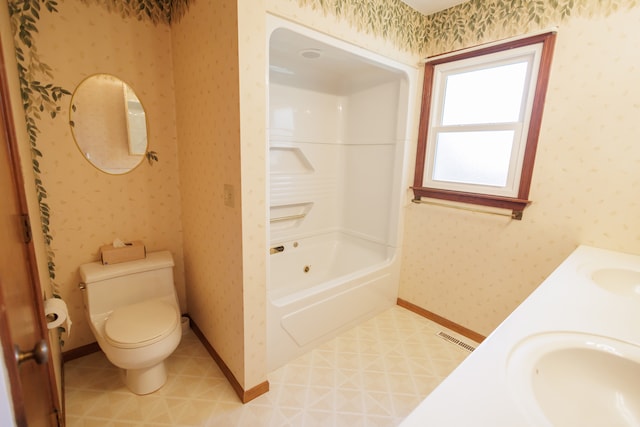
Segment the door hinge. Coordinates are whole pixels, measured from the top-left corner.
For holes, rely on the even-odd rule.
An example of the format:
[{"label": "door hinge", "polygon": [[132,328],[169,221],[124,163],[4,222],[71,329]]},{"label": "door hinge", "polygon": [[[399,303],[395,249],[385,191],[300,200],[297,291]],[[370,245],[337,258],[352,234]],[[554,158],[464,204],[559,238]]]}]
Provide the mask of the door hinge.
[{"label": "door hinge", "polygon": [[32,232],[30,224],[29,216],[26,214],[21,214],[20,217],[20,221],[22,230],[23,240],[25,244],[29,244],[31,242],[32,238]]},{"label": "door hinge", "polygon": [[50,418],[51,426],[58,427],[64,427],[64,421],[61,415],[61,413],[58,409],[54,409],[54,410],[55,411],[50,414]]}]

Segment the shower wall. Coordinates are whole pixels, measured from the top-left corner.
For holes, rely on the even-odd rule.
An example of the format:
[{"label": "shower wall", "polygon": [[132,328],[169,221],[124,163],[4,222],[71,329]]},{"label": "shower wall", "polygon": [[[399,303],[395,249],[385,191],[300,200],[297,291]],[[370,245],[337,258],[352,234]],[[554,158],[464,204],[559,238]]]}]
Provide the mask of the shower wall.
[{"label": "shower wall", "polygon": [[407,116],[410,70],[347,44],[342,44],[298,27],[293,32],[285,21],[271,33],[269,48],[269,84],[270,230],[269,279],[267,287],[267,367],[272,370],[319,345],[324,341],[395,304],[398,291],[399,261],[399,237],[404,152],[408,130]]},{"label": "shower wall", "polygon": [[395,246],[397,242],[397,229],[399,198],[398,184],[401,176],[406,120],[406,81],[404,75],[385,69],[374,69],[372,65],[365,73],[350,77],[337,75],[338,85],[328,84],[326,74],[321,81],[311,76],[305,81],[298,75],[292,76],[289,82],[281,70],[289,69],[279,61],[278,69],[271,68],[272,82],[269,86],[269,117],[271,200],[271,244],[331,231],[343,231],[377,242]]},{"label": "shower wall", "polygon": [[344,227],[365,237],[396,246],[398,239],[396,232],[400,202],[400,185],[405,147],[405,136],[407,120],[407,82],[404,76],[396,75],[394,80],[376,85],[349,95],[349,106],[344,128],[345,140],[350,143],[345,147],[346,165],[346,176],[343,196],[347,205],[342,218]]}]

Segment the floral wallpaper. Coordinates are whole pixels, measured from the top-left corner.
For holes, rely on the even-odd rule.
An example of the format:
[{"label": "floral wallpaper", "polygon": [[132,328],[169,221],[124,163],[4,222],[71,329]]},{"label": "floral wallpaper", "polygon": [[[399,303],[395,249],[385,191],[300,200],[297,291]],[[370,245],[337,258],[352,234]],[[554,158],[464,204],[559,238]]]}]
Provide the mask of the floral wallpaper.
[{"label": "floral wallpaper", "polygon": [[187,11],[190,5],[195,0],[148,0],[150,1],[140,0],[131,1],[123,0],[80,0],[84,3],[90,5],[98,5],[103,7],[110,11],[118,14],[125,18],[135,17],[139,20],[149,20],[155,24],[170,24],[180,19]]},{"label": "floral wallpaper", "polygon": [[374,34],[380,38],[393,40],[398,47],[420,54],[440,53],[484,41],[499,27],[503,31],[519,34],[559,23],[574,16],[606,15],[622,9],[627,9],[636,5],[637,0],[605,0],[601,1],[579,0],[473,0],[425,17],[399,0],[298,0],[300,5],[311,8],[347,21],[356,29]]},{"label": "floral wallpaper", "polygon": [[[473,0],[429,16],[406,13],[398,1],[388,1],[395,25],[389,35],[398,48],[409,50],[418,58],[503,39],[554,26],[559,28],[532,187],[532,204],[522,225],[485,215],[460,212],[445,208],[408,204],[406,210],[401,282],[399,297],[485,335],[490,333],[577,245],[584,244],[633,253],[640,252],[637,195],[640,151],[628,143],[628,135],[637,135],[638,91],[635,81],[638,67],[640,9],[636,0]],[[375,16],[382,0],[297,0],[299,5],[337,19],[383,40],[387,30]]]},{"label": "floral wallpaper", "polygon": [[[558,30],[530,195],[532,202],[521,223],[491,216],[409,203],[406,210],[401,280],[399,297],[487,336],[522,301],[580,244],[631,253],[640,253],[640,206],[637,195],[640,188],[640,147],[632,143],[633,135],[639,135],[640,87],[636,84],[640,60],[640,8],[630,1],[578,1],[574,3],[547,1],[526,7],[520,2],[495,1],[483,4],[491,8],[485,12],[474,1],[429,18],[449,28],[442,40],[432,39],[424,49],[431,54],[522,34],[532,30],[557,24]],[[469,27],[450,25],[457,16]]]},{"label": "floral wallpaper", "polygon": [[[58,13],[59,0],[9,0],[7,4],[9,11],[18,67],[20,87],[26,119],[26,125],[31,151],[32,164],[40,213],[41,227],[46,247],[49,276],[54,296],[60,296],[60,291],[56,279],[55,251],[52,247],[52,211],[47,201],[48,195],[40,164],[44,152],[39,142],[40,131],[39,122],[48,118],[54,119],[61,113],[66,102],[65,97],[71,95],[70,91],[55,83],[53,69],[40,56],[35,36],[38,32],[39,21],[42,13]],[[134,17],[140,20],[148,19],[154,23],[169,24],[183,16],[193,0],[128,1],[124,0],[81,0],[86,4],[95,4],[105,7],[108,11],[120,14],[123,18]],[[157,153],[151,150],[146,155],[150,163],[158,160]]]},{"label": "floral wallpaper", "polygon": [[54,78],[52,68],[41,60],[33,35],[39,31],[37,25],[43,8],[48,12],[53,13],[57,12],[57,3],[52,0],[13,0],[8,2],[9,11],[14,39],[23,107],[25,111],[27,132],[29,139],[33,172],[36,184],[36,189],[40,212],[41,228],[47,248],[47,261],[52,290],[55,296],[60,294],[55,281],[56,276],[55,265],[55,255],[51,245],[53,238],[51,232],[51,212],[50,207],[46,200],[48,196],[41,172],[40,163],[43,153],[39,145],[40,129],[38,125],[41,120],[48,118],[55,119],[62,109],[62,102],[65,96],[72,94],[66,89],[53,83],[46,83]]},{"label": "floral wallpaper", "polygon": [[[424,16],[399,0],[298,0],[300,5],[347,21],[359,31],[371,33],[384,39],[389,39],[404,49],[425,54],[434,54],[493,39],[491,35],[499,28],[501,33],[522,33],[557,23],[577,15],[605,15],[635,6],[637,0],[610,0],[594,2],[587,0],[553,0],[532,2],[527,0],[499,0],[493,1],[473,0],[429,16]],[[64,97],[70,95],[69,90],[53,83],[42,83],[54,80],[51,68],[41,59],[33,39],[33,33],[37,33],[40,13],[57,13],[58,2],[53,0],[10,0],[8,4],[11,16],[19,68],[21,88],[27,120],[27,129],[32,149],[32,162],[40,206],[42,229],[48,249],[49,274],[55,291],[55,253],[50,247],[52,236],[50,232],[52,213],[47,202],[46,184],[41,177],[40,162],[43,152],[38,143],[39,130],[38,123],[46,115],[54,119],[61,110]],[[134,17],[139,20],[149,20],[155,24],[170,24],[179,20],[187,11],[194,0],[158,0],[154,1],[100,0],[80,0],[86,4],[98,5],[125,18]]]},{"label": "floral wallpaper", "polygon": [[407,50],[416,52],[421,49],[427,36],[427,30],[426,17],[399,0],[299,0],[299,4],[319,11],[326,15],[329,14],[351,23],[357,30],[372,33],[384,39],[391,39],[399,46]]},{"label": "floral wallpaper", "polygon": [[[177,286],[183,308],[190,293],[189,310],[200,316],[215,346],[243,385],[252,386],[264,379],[264,260],[258,260],[265,241],[263,218],[264,153],[262,149],[264,117],[264,13],[275,13],[392,57],[396,51],[410,52],[405,62],[414,64],[422,57],[561,24],[532,191],[535,200],[522,224],[408,203],[400,297],[484,334],[490,332],[579,242],[620,250],[639,251],[637,159],[640,153],[625,137],[640,132],[634,121],[628,119],[629,110],[637,114],[638,85],[629,80],[637,71],[639,9],[635,0],[474,0],[429,16],[422,15],[398,0],[267,0],[263,1],[149,0],[8,0],[13,30],[43,232],[49,250],[49,275],[70,307],[75,324],[70,349],[93,341],[88,325],[82,325],[82,303],[77,290],[76,266],[91,259],[115,230],[146,240],[150,249],[168,248],[177,256]],[[150,106],[154,144],[162,154],[160,163],[117,178],[109,177],[78,161],[66,120],[58,118],[67,109],[71,89],[88,74],[109,71],[133,83]],[[217,112],[221,126],[181,126],[191,107],[204,124],[211,122],[210,111]],[[234,184],[238,205],[222,209],[222,183]],[[222,100],[206,94],[221,92],[233,95],[234,111]],[[621,64],[615,78],[602,79],[612,61]],[[175,87],[186,88],[195,95],[175,98]],[[214,230],[221,239],[201,239],[202,230]],[[255,146],[245,142],[248,127],[253,128]],[[213,154],[214,169],[202,154],[204,149]],[[191,263],[186,278],[183,264],[198,260],[198,268]],[[203,109],[188,103],[200,96]],[[193,79],[193,64],[203,80]],[[204,182],[195,171],[209,173]],[[242,185],[250,177],[253,186]]]},{"label": "floral wallpaper", "polygon": [[[175,257],[174,279],[182,311],[186,312],[180,197],[171,48],[171,29],[167,24],[154,23],[151,19],[125,18],[101,6],[72,1],[10,0],[2,4],[9,11],[19,75],[14,86],[20,86],[27,122],[16,126],[26,128],[28,137],[20,140],[20,153],[23,160],[32,157],[32,165],[23,164],[26,181],[33,170],[39,205],[30,206],[34,234],[38,235],[38,207],[45,239],[36,242],[40,270],[48,265],[49,284],[45,275],[41,274],[42,286],[47,295],[53,293],[65,301],[74,324],[72,334],[64,336],[65,352],[95,341],[85,318],[81,293],[77,287],[79,280],[78,265],[99,259],[99,247],[118,238],[125,240],[143,240],[148,251],[169,250]],[[99,72],[116,76],[133,86],[145,108],[149,122],[149,149],[159,153],[159,161],[150,166],[146,161],[128,174],[112,175],[99,171],[86,160],[76,145],[69,124],[70,94],[85,78]]]},{"label": "floral wallpaper", "polygon": [[[197,1],[182,21],[173,26],[174,69],[176,84],[175,102],[178,127],[181,197],[183,207],[184,253],[189,267],[186,273],[189,314],[241,385],[245,386],[244,334],[245,326],[243,303],[244,288],[242,255],[243,243],[242,205],[239,191],[241,187],[240,164],[240,128],[239,105],[237,12],[233,6],[234,0],[218,0],[214,2]],[[223,205],[223,184],[233,186],[234,206]]]},{"label": "floral wallpaper", "polygon": [[483,42],[496,40],[493,36],[498,29],[500,33],[513,35],[522,34],[564,22],[576,16],[606,16],[619,10],[631,8],[637,4],[637,0],[605,0],[601,1],[585,0],[471,0],[457,6],[426,17],[425,23],[427,30],[423,41],[425,45],[431,47],[424,52],[429,55],[453,50]]}]

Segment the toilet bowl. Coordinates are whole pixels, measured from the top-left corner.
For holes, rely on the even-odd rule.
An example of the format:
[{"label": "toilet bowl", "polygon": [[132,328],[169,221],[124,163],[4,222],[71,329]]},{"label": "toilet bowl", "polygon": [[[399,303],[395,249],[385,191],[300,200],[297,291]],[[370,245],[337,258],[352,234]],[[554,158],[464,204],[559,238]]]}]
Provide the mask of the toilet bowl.
[{"label": "toilet bowl", "polygon": [[148,253],[146,259],[111,265],[103,265],[99,262],[80,265],[86,317],[89,321],[91,329],[100,347],[111,363],[125,371],[125,385],[136,394],[149,394],[161,388],[166,381],[167,375],[164,361],[176,348],[181,340],[182,332],[179,306],[173,282],[173,260],[169,252]]},{"label": "toilet bowl", "polygon": [[125,370],[125,383],[130,390],[137,394],[148,394],[162,387],[166,381],[166,371],[164,361],[175,349],[181,340],[182,330],[179,320],[179,311],[165,300],[153,300],[124,307],[115,310],[107,317],[99,316],[91,320],[91,327],[100,347],[110,361],[116,366]]}]

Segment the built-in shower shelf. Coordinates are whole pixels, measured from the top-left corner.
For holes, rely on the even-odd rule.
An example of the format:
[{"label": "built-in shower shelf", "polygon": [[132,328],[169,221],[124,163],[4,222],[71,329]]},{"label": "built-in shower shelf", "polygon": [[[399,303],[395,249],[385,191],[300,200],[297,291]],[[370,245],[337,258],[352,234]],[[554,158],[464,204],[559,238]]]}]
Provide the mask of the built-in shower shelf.
[{"label": "built-in shower shelf", "polygon": [[271,174],[291,174],[310,173],[315,170],[308,159],[299,147],[275,146],[271,146],[269,150],[270,164],[270,170]]},{"label": "built-in shower shelf", "polygon": [[290,228],[298,226],[305,218],[313,207],[313,202],[301,202],[303,203],[298,203],[279,205],[270,207],[270,222],[272,231]]}]

